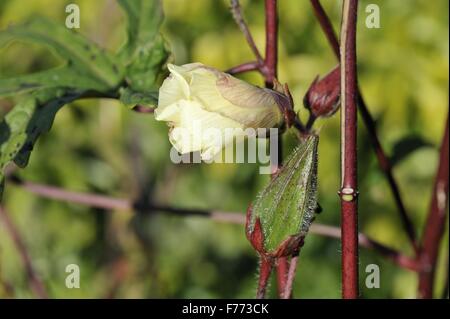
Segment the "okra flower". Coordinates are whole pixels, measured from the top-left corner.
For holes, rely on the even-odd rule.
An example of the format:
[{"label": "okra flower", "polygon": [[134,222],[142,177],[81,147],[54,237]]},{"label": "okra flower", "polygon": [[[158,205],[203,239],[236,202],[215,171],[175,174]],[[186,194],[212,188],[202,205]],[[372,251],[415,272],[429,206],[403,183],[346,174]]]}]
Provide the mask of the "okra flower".
[{"label": "okra flower", "polygon": [[253,129],[279,127],[283,122],[283,116],[278,104],[288,103],[288,98],[283,94],[279,92],[254,86],[225,73],[199,63],[192,63],[181,66],[167,65],[171,74],[164,81],[159,91],[159,99],[158,106],[155,110],[155,118],[159,121],[167,121],[170,128],[169,139],[177,151],[183,154],[200,150],[201,159],[210,161],[238,136],[248,136],[245,130],[249,128]]}]

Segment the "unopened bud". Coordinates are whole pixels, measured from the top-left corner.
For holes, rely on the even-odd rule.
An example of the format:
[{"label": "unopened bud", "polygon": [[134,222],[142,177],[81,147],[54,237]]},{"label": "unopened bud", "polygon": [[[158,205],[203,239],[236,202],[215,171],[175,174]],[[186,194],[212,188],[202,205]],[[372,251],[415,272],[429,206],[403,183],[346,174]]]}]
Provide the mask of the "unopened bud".
[{"label": "unopened bud", "polygon": [[261,255],[272,258],[276,258],[295,255],[301,246],[311,224],[314,218],[314,214],[317,208],[317,156],[318,136],[311,135],[287,158],[285,164],[265,189],[261,192],[248,210],[246,224],[246,234],[253,247]]},{"label": "unopened bud", "polygon": [[314,117],[330,117],[338,110],[340,103],[340,67],[338,66],[321,79],[317,78],[313,81],[304,98],[304,104]]}]

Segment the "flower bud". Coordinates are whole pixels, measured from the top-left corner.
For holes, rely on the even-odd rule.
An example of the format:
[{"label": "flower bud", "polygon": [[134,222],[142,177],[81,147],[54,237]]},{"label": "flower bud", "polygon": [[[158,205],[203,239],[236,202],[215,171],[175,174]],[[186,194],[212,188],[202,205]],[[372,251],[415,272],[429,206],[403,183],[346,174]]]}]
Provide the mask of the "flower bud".
[{"label": "flower bud", "polygon": [[253,247],[263,256],[275,258],[290,256],[298,253],[298,249],[302,244],[312,222],[317,208],[317,153],[318,139],[317,135],[311,135],[287,158],[285,164],[269,184],[257,197],[247,212],[246,225],[246,234]]},{"label": "flower bud", "polygon": [[[208,160],[214,158],[225,146],[233,142],[234,138],[243,133],[246,128],[266,128],[279,127],[283,122],[283,115],[279,107],[280,101],[285,103],[289,98],[279,92],[254,86],[225,73],[199,63],[192,63],[181,66],[167,65],[171,74],[165,80],[160,88],[158,106],[155,110],[155,119],[161,121],[167,121],[170,127],[169,139],[178,152],[185,153],[200,151],[201,159]],[[220,134],[204,134],[210,129],[214,129]],[[235,133],[225,134],[225,129],[234,129]]]},{"label": "flower bud", "polygon": [[340,67],[338,66],[320,80],[317,76],[313,82],[307,92],[304,98],[304,104],[314,117],[331,117],[337,110],[340,103]]}]

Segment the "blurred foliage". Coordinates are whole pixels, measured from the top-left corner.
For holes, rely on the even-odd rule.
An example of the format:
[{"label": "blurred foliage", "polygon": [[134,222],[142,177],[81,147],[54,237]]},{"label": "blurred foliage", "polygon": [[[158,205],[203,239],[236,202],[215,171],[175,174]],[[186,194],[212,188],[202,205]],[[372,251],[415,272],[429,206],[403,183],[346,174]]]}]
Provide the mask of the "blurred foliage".
[{"label": "blurred foliage", "polygon": [[[94,298],[108,296],[128,298],[197,297],[253,297],[255,291],[256,255],[245,238],[243,227],[191,217],[110,212],[36,197],[13,184],[5,188],[4,203],[27,244],[34,264],[53,298],[78,297]],[[123,198],[140,198],[142,190],[156,202],[179,207],[213,209],[242,212],[270,178],[259,174],[255,164],[203,164],[175,165],[170,162],[166,125],[153,120],[153,115],[132,113],[115,100],[91,99],[72,103],[58,111],[51,133],[42,135],[34,150],[28,167],[17,174],[25,180],[55,185],[72,190],[100,193]],[[439,145],[448,111],[448,1],[409,0],[407,4],[403,1],[360,0],[358,29],[358,56],[360,85],[375,119],[383,145],[391,155],[413,136],[431,146],[417,148],[397,163],[394,171],[417,230],[420,235],[429,204]],[[164,0],[165,18],[163,33],[170,44],[176,65],[196,61],[222,69],[228,68],[253,58],[230,14],[226,0]],[[314,17],[308,1],[279,1],[280,19],[279,80],[288,83],[302,117],[307,113],[300,107],[303,96],[316,74],[324,75],[337,63]],[[126,39],[125,18],[116,1],[2,0],[0,4],[0,29],[29,20],[39,14],[61,24],[66,20],[65,5],[77,2],[81,12],[81,28],[78,32],[108,50],[117,51]],[[359,122],[360,230],[387,245],[411,253],[387,183],[379,169],[363,125]],[[302,251],[294,289],[295,297],[308,298],[340,297],[340,245],[336,240],[309,235]],[[339,225],[339,202],[336,193],[339,183],[339,116],[319,122],[321,138],[319,148],[319,201],[324,210],[315,221],[327,224]],[[362,296],[369,298],[410,298],[415,296],[417,279],[414,273],[400,269],[373,252],[362,249],[360,265]],[[61,64],[61,58],[48,53],[47,49],[39,45],[15,42],[0,51],[0,79],[45,70]],[[31,297],[22,263],[12,242],[0,224],[0,281],[13,287],[15,297]],[[262,49],[264,44],[264,28],[263,1],[241,1],[258,46]],[[365,267],[372,262],[381,266],[381,289],[364,289]],[[381,10],[381,29],[365,28],[365,6],[370,3],[378,3]],[[81,271],[81,289],[65,288],[65,266],[71,263],[79,264]],[[337,1],[322,0],[335,25],[339,26],[340,5]],[[437,290],[442,290],[446,253],[440,262]],[[285,136],[285,153],[290,152],[296,143],[292,133]],[[0,100],[1,117],[12,107],[14,99]],[[263,84],[260,76],[254,72],[241,77],[256,84]],[[448,230],[441,250],[448,250]],[[0,298],[8,294],[0,284]],[[270,295],[277,295],[273,283]]]},{"label": "blurred foliage", "polygon": [[0,124],[0,201],[3,191],[3,170],[12,161],[20,167],[26,166],[35,143],[41,134],[48,131],[58,110],[63,106],[80,98],[93,97],[104,97],[119,98],[123,103],[132,107],[139,103],[153,106],[157,105],[157,94],[160,81],[165,73],[165,64],[169,56],[164,40],[159,31],[163,18],[161,1],[121,0],[119,3],[126,13],[128,30],[126,41],[117,54],[112,54],[101,48],[87,39],[57,22],[39,16],[21,25],[14,25],[0,32],[0,46],[4,46],[14,41],[32,42],[45,46],[65,61],[64,65],[43,71],[14,77],[0,78],[0,97],[19,95],[23,93],[30,93],[29,97],[17,103]]}]

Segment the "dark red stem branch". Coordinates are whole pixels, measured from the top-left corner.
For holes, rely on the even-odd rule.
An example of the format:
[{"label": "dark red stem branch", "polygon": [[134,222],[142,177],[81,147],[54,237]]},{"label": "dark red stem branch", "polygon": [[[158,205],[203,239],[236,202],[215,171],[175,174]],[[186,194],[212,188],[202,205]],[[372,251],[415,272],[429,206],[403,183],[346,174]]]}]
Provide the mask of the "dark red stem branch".
[{"label": "dark red stem branch", "polygon": [[259,66],[258,62],[254,61],[253,62],[249,62],[241,64],[232,68],[227,70],[226,72],[233,75],[236,74],[237,74],[250,71],[259,70]]},{"label": "dark red stem branch", "polygon": [[314,13],[320,24],[325,35],[333,50],[335,55],[339,60],[340,54],[340,48],[337,36],[331,23],[328,17],[319,0],[311,0],[311,3],[314,10]]},{"label": "dark red stem branch", "polygon": [[298,261],[299,256],[293,256],[291,259],[289,266],[286,282],[282,296],[283,299],[288,299],[292,298],[293,285],[295,278],[295,277]]},{"label": "dark red stem branch", "polygon": [[266,40],[265,57],[264,64],[266,72],[265,77],[266,86],[271,87],[273,86],[273,82],[277,75],[278,51],[278,19],[277,4],[277,0],[265,0],[266,24]]},{"label": "dark red stem branch", "polygon": [[[266,42],[264,66],[262,72],[265,78],[265,83],[266,87],[271,88],[273,87],[273,83],[277,76],[278,56],[278,21],[277,0],[265,0],[265,13],[266,35]],[[277,281],[278,292],[281,296],[284,292],[289,268],[288,258],[283,257],[278,260],[276,265]],[[277,154],[270,154],[277,156],[277,160],[270,162],[278,164],[271,170],[274,174],[278,171],[279,165],[282,160],[282,139],[280,135],[278,138],[278,149]]]},{"label": "dark red stem branch", "polygon": [[261,256],[260,259],[260,267],[258,285],[256,298],[259,299],[264,299],[265,297],[267,288],[272,270],[273,265],[273,261]]},{"label": "dark red stem branch", "polygon": [[357,174],[357,82],[356,55],[356,40],[357,0],[344,0],[343,5],[343,9],[341,33],[341,45],[340,49],[341,59],[341,99],[342,103],[341,112],[341,186],[340,192],[341,202],[342,259],[342,296],[346,299],[358,297],[358,243]]},{"label": "dark red stem branch", "polygon": [[255,56],[259,65],[263,65],[264,61],[256,45],[243,16],[239,2],[239,0],[231,0],[231,10],[233,17],[244,35],[246,39],[248,44]]},{"label": "dark red stem branch", "polygon": [[27,278],[30,288],[35,294],[38,298],[48,298],[44,285],[39,278],[35,271],[33,266],[25,244],[18,230],[15,226],[10,217],[8,213],[4,207],[0,207],[0,219],[2,219],[6,229],[10,236],[18,251],[26,272]]},{"label": "dark red stem branch", "polygon": [[[417,237],[414,226],[403,202],[398,185],[393,175],[391,163],[382,146],[378,137],[375,123],[369,111],[366,103],[358,87],[358,107],[364,123],[367,129],[370,140],[375,151],[378,162],[387,179],[394,197],[402,222],[412,245],[417,254],[418,251]],[[311,0],[311,3],[314,9],[314,12],[326,36],[333,51],[338,59],[340,59],[339,42],[332,25],[329,19],[319,1],[320,0]]]},{"label": "dark red stem branch", "polygon": [[278,294],[280,298],[283,298],[288,278],[288,275],[290,264],[288,257],[280,257],[282,258],[278,258],[277,262],[276,267],[277,282]]},{"label": "dark red stem branch", "polygon": [[447,121],[440,151],[439,165],[437,170],[431,202],[422,241],[420,257],[425,266],[419,277],[419,289],[418,293],[420,298],[432,298],[435,277],[436,267],[438,256],[440,243],[445,230],[446,215],[448,202],[449,180],[449,120],[447,117]]}]

